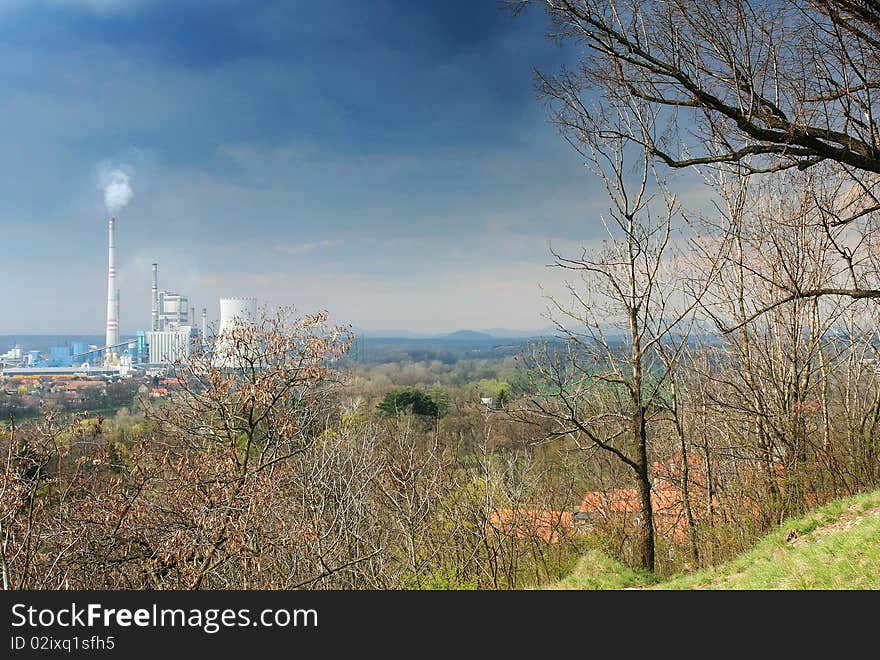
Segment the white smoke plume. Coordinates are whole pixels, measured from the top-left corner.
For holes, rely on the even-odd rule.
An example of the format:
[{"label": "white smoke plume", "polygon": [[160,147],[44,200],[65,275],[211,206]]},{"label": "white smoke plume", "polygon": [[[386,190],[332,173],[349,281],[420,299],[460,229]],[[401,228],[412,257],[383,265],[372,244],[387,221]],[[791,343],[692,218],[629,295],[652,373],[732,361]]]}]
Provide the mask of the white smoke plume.
[{"label": "white smoke plume", "polygon": [[130,168],[123,166],[122,167],[104,168],[100,173],[100,184],[103,189],[104,195],[104,201],[108,212],[112,214],[117,212],[129,204],[133,196],[133,190],[131,184],[131,179]]}]

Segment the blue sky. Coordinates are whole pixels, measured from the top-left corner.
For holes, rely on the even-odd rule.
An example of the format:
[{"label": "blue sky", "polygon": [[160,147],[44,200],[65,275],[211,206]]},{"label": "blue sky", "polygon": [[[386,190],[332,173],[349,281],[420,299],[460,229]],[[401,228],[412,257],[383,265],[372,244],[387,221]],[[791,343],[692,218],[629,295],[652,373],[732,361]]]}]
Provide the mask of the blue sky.
[{"label": "blue sky", "polygon": [[254,295],[267,305],[292,305],[302,313],[328,308],[334,319],[368,330],[446,331],[500,327],[530,329],[546,326],[544,293],[555,291],[561,275],[548,267],[548,241],[565,250],[597,239],[603,195],[571,148],[559,136],[533,91],[533,68],[553,70],[576,55],[547,39],[547,17],[536,7],[515,18],[493,0],[326,2],[206,0],[0,0],[0,236],[3,251],[0,332],[103,332],[106,298],[106,215],[96,173],[106,165],[123,165],[132,171],[133,199],[118,215],[117,248],[122,332],[143,328],[149,320],[150,262],[159,261],[160,287],[190,295],[191,304],[217,318],[219,296]]}]

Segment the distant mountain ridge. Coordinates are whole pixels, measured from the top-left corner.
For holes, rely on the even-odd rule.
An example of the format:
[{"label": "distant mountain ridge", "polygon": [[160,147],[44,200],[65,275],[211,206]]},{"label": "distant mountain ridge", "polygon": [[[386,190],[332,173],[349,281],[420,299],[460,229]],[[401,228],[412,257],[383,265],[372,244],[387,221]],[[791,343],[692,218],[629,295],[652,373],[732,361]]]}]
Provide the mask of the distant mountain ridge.
[{"label": "distant mountain ridge", "polygon": [[384,339],[398,338],[409,339],[439,339],[457,341],[489,341],[495,339],[524,339],[551,336],[554,332],[553,328],[545,328],[533,330],[518,330],[495,327],[483,330],[463,329],[447,333],[439,332],[434,333],[426,332],[420,332],[398,329],[386,329],[370,330],[354,326],[353,330],[357,335],[369,338]]},{"label": "distant mountain ridge", "polygon": [[497,338],[492,335],[484,332],[470,330],[461,330],[446,334],[443,338],[450,340],[464,340],[468,341],[481,340],[491,340]]}]

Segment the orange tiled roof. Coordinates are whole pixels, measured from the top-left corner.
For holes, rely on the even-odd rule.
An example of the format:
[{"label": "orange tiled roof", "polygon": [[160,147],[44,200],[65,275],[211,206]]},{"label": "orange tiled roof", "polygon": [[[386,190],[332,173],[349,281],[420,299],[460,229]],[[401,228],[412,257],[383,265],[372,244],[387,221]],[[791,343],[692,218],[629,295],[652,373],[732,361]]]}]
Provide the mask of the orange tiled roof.
[{"label": "orange tiled roof", "polygon": [[634,489],[614,489],[607,493],[600,491],[587,491],[582,499],[579,511],[583,513],[595,513],[604,514],[610,512],[621,513],[638,512],[640,508],[638,491]]},{"label": "orange tiled roof", "polygon": [[513,533],[519,538],[535,536],[549,543],[557,543],[565,533],[567,529],[571,528],[573,515],[571,511],[492,509],[489,513],[487,524],[491,531]]},{"label": "orange tiled roof", "polygon": [[[605,514],[610,513],[638,513],[641,508],[640,497],[637,489],[614,489],[607,493],[600,491],[589,491],[584,494],[579,509],[581,513]],[[676,486],[668,482],[662,481],[655,483],[651,491],[651,501],[653,511],[659,513],[677,513],[677,509],[681,507],[681,490]]]},{"label": "orange tiled roof", "polygon": [[82,389],[95,388],[104,384],[99,381],[64,381],[62,382],[58,382],[58,385],[63,385],[68,390]]}]

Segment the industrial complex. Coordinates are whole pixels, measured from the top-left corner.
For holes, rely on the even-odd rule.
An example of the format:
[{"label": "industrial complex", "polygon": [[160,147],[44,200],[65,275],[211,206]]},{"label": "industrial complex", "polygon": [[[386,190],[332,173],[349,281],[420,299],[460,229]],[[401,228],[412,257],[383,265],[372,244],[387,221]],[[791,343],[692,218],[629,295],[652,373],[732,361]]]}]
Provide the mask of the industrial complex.
[{"label": "industrial complex", "polygon": [[[116,218],[110,217],[108,221],[108,265],[106,330],[104,346],[71,341],[68,345],[50,347],[47,353],[16,346],[0,356],[0,374],[5,378],[45,376],[65,377],[127,378],[136,375],[151,375],[164,373],[168,366],[185,359],[200,345],[208,346],[207,308],[202,307],[200,325],[195,324],[195,308],[189,306],[189,296],[169,290],[160,290],[158,282],[158,263],[152,263],[151,306],[150,327],[122,340],[119,334],[119,307],[120,291],[116,285],[115,240]],[[220,313],[219,338],[238,321],[256,318],[257,298],[224,298],[219,301]]]}]

